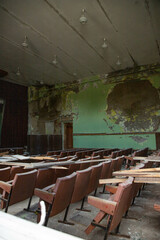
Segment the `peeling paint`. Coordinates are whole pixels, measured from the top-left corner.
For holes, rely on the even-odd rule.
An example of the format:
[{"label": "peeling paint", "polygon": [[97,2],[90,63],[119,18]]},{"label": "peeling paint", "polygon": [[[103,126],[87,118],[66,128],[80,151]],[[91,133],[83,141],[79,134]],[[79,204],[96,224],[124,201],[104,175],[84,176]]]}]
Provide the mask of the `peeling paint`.
[{"label": "peeling paint", "polygon": [[143,137],[137,136],[130,136],[130,138],[131,138],[138,143],[143,143],[143,142],[147,141],[147,139]]},{"label": "peeling paint", "polygon": [[[94,138],[82,136],[74,136],[74,147],[83,147],[84,142],[86,147],[96,147],[100,146],[110,147],[112,146],[119,147],[124,145],[124,147],[131,146],[134,148],[149,146],[153,149],[155,148],[155,139],[154,132],[160,131],[160,67],[156,65],[152,65],[150,66],[143,66],[132,69],[128,69],[109,74],[105,80],[99,76],[93,76],[79,80],[70,84],[57,84],[53,86],[43,86],[37,87],[33,86],[29,88],[29,95],[28,99],[29,105],[29,130],[31,134],[43,134],[45,121],[54,121],[54,133],[61,134],[61,122],[69,120],[73,122],[73,133],[107,133],[107,136],[102,137],[94,136]],[[126,135],[122,136],[117,134],[127,134],[131,132],[141,132],[142,135]],[[145,132],[153,132],[153,134],[146,136]],[[125,146],[124,139],[127,141]],[[92,142],[86,142],[87,139]],[[108,134],[116,134],[113,136]],[[118,88],[123,85],[123,87]],[[119,88],[119,90],[114,90]],[[128,88],[128,90],[123,89]]]}]

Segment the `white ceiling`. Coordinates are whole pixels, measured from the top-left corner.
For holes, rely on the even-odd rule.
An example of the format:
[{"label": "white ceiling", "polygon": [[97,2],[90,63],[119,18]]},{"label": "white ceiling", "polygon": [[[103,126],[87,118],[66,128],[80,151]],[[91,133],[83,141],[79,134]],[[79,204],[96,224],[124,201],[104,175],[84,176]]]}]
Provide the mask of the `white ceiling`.
[{"label": "white ceiling", "polygon": [[[4,70],[8,72],[8,76],[3,79],[24,85],[29,85],[34,84],[38,81],[51,85],[55,83],[70,82],[79,79],[99,74],[104,74],[136,65],[140,65],[156,63],[160,62],[160,0],[13,0],[0,0],[0,69]],[[82,25],[79,20],[82,8],[86,10],[87,23]],[[108,48],[102,49],[103,38],[107,39]],[[26,35],[27,36],[28,48],[24,48],[22,44]],[[56,54],[58,63],[56,67],[52,62]],[[121,63],[120,67],[116,64],[117,59],[118,55]],[[21,75],[17,77],[16,73],[19,66]]]}]

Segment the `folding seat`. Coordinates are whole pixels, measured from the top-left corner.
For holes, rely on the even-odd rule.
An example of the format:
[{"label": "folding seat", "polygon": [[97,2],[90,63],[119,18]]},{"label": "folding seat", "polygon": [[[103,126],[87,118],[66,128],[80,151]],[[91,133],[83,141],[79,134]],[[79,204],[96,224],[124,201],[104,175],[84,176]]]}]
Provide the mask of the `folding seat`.
[{"label": "folding seat", "polygon": [[[74,188],[76,177],[76,173],[72,173],[71,175],[60,178],[57,179],[56,184],[52,185],[49,186],[41,190],[41,189],[36,188],[34,192],[35,195],[45,202],[47,212],[44,225],[47,226],[48,221],[49,217],[55,216],[56,215],[61,212],[66,208],[68,207],[71,201],[72,195]],[[38,210],[37,221],[39,221],[40,217],[40,213]]]},{"label": "folding seat", "polygon": [[100,179],[104,179],[108,178],[109,174],[110,164],[111,166],[111,161],[108,160],[108,161],[102,163],[102,169]]},{"label": "folding seat", "polygon": [[17,173],[21,173],[25,172],[24,169],[24,167],[22,166],[13,166],[11,167],[10,176],[10,180],[13,180],[14,178]]},{"label": "folding seat", "polygon": [[[55,183],[56,179],[56,176],[55,169],[43,168],[44,169],[39,169],[38,168],[36,181],[35,188],[38,188],[43,189],[43,188],[48,186],[54,183]],[[30,208],[31,203],[33,195],[32,197],[31,195],[28,205],[28,207],[23,210],[30,211],[31,211]]]},{"label": "folding seat", "polygon": [[3,191],[1,199],[1,207],[2,209],[5,208],[5,212],[7,212],[9,206],[24,200],[31,197],[33,194],[34,188],[36,183],[37,171],[38,170],[34,170],[26,173],[20,173],[16,174],[12,183],[8,183],[6,182],[0,181],[0,188],[4,190]]},{"label": "folding seat", "polygon": [[68,170],[67,175],[69,175],[73,173],[74,172],[75,172],[80,169],[80,165],[82,165],[80,163],[76,163],[74,164],[70,164]]},{"label": "folding seat", "polygon": [[[95,197],[91,196],[88,197],[88,203],[97,208],[100,210],[99,212],[88,227],[86,228],[85,233],[88,234],[97,226],[103,228],[101,229],[105,229],[105,234],[104,239],[106,240],[109,233],[115,229],[116,229],[116,233],[118,233],[121,221],[122,218],[125,213],[129,207],[131,202],[130,195],[132,188],[133,178],[130,178],[123,183],[119,184],[115,194],[109,199],[108,200]],[[100,224],[100,223],[106,216],[107,218],[107,226],[105,227]]]},{"label": "folding seat", "polygon": [[117,156],[117,151],[113,151],[111,154],[111,158],[116,158]]},{"label": "folding seat", "polygon": [[90,166],[99,165],[97,164],[101,163],[103,162],[96,161],[91,161],[89,166],[92,167]]},{"label": "folding seat", "polygon": [[9,167],[4,168],[0,169],[0,181],[2,181],[6,182],[10,180],[10,172],[11,168]]},{"label": "folding seat", "polygon": [[118,157],[117,159],[117,163],[114,168],[114,171],[120,171],[124,160],[124,157]]},{"label": "folding seat", "polygon": [[103,164],[101,163],[97,165],[91,167],[91,173],[88,186],[86,192],[86,196],[83,198],[80,209],[77,209],[83,211],[89,211],[83,208],[85,199],[85,197],[94,191],[95,191],[94,195],[96,195],[96,193],[99,183],[99,181],[101,174]]},{"label": "folding seat", "polygon": [[115,171],[117,163],[118,162],[117,159],[112,159],[111,162],[110,167],[109,174],[108,178],[112,178],[112,173]]},{"label": "folding seat", "polygon": [[[109,178],[110,174],[110,169],[111,161],[107,161],[101,164],[103,165],[102,168],[100,179],[105,179]],[[102,192],[99,193],[104,193],[105,191],[105,184],[104,184]]]},{"label": "folding seat", "polygon": [[[0,169],[0,181],[2,181],[6,182],[10,180],[10,169],[12,168],[9,167],[4,168]],[[1,188],[0,190],[0,194],[2,194],[3,190]]]},{"label": "folding seat", "polygon": [[85,162],[85,161],[81,163],[80,166],[79,170],[83,170],[89,167],[90,166],[90,162]]},{"label": "folding seat", "polygon": [[[70,204],[71,203],[75,203],[81,201],[86,195],[87,191],[87,187],[89,183],[91,173],[92,169],[91,168],[87,168],[87,169],[80,171],[75,172],[77,173],[75,184],[71,200]],[[66,210],[65,215],[63,221],[59,221],[59,222],[67,224],[74,225],[73,223],[67,221],[67,217],[69,208],[69,205]]]},{"label": "folding seat", "polygon": [[82,152],[80,151],[78,152],[75,153],[75,154],[78,159],[81,159],[82,157]]}]

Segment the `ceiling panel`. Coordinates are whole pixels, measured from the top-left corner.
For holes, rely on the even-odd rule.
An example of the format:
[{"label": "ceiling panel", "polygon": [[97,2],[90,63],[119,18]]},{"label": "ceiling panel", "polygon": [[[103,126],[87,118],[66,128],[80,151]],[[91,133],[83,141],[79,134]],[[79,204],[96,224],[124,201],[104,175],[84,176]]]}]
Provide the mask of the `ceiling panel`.
[{"label": "ceiling panel", "polygon": [[[12,1],[8,0],[0,0],[0,56],[1,60],[0,67],[9,72],[7,79],[14,82],[27,85],[34,84],[38,81],[51,85],[55,83],[70,82],[80,79],[98,74],[102,74],[139,65],[156,63],[160,61],[160,32],[159,28],[160,20],[160,0],[106,0],[58,0],[26,0],[28,1],[16,0]],[[87,23],[83,25],[79,22],[82,8],[86,10],[85,15],[87,18]],[[17,78],[15,74],[18,66],[19,66],[23,76],[23,81]],[[27,36],[28,48],[21,47],[25,36]],[[102,48],[103,38],[106,38],[107,48]],[[55,55],[57,55],[57,65],[52,64]],[[118,55],[121,65],[116,64]]]}]

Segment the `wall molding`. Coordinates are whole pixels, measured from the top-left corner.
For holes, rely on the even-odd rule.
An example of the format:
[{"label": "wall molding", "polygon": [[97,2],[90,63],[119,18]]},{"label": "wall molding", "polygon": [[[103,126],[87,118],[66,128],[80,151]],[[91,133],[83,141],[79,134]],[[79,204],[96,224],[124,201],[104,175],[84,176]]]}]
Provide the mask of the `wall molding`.
[{"label": "wall molding", "polygon": [[73,136],[93,136],[91,135],[96,136],[107,135],[111,136],[112,135],[140,135],[153,134],[160,133],[158,132],[127,132],[125,133],[73,133]]}]

